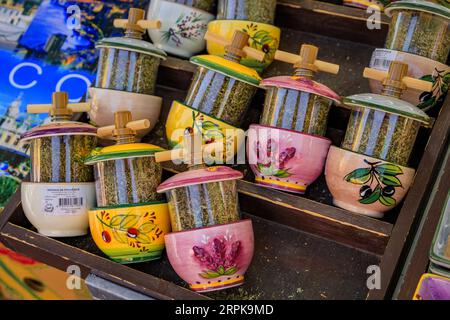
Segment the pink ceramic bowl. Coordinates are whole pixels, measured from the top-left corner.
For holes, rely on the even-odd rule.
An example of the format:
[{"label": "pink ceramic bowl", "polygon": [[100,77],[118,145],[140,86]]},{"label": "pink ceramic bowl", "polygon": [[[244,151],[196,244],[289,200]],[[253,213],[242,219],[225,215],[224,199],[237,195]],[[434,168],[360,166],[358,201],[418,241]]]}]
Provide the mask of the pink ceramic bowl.
[{"label": "pink ceramic bowl", "polygon": [[256,183],[276,189],[303,194],[306,190],[307,186],[316,180],[322,172],[331,141],[324,137],[306,134],[291,130],[253,124],[248,131],[247,150],[247,155],[250,166],[255,176]]},{"label": "pink ceramic bowl", "polygon": [[415,170],[411,168],[401,166],[388,162],[332,146],[329,152],[325,169],[325,174],[327,185],[333,197],[333,203],[337,206],[353,212],[377,218],[382,218],[385,212],[394,208],[405,196],[414,179]]},{"label": "pink ceramic bowl", "polygon": [[244,275],[250,264],[253,256],[254,248],[254,241],[252,223],[250,219],[246,219],[238,222],[184,231],[176,232],[165,235],[165,241],[167,254],[170,262],[175,271],[183,280],[187,282],[192,290],[199,292],[204,292],[224,289],[241,285],[244,281]]}]

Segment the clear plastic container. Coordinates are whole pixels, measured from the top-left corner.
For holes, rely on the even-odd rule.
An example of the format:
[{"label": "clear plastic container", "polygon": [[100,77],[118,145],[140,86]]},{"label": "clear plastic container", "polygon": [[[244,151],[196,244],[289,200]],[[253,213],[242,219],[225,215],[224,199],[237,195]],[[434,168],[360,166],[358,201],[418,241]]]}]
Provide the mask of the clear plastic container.
[{"label": "clear plastic container", "polygon": [[416,120],[398,115],[377,110],[365,108],[359,108],[352,111],[344,140],[341,146],[345,149],[388,161],[403,166],[407,166],[421,123]]},{"label": "clear plastic container", "polygon": [[238,127],[241,123],[254,95],[257,91],[257,87],[222,74],[204,67],[199,67],[195,74],[186,98],[185,103],[189,106],[213,117]]},{"label": "clear plastic container", "polygon": [[270,24],[274,24],[275,13],[276,5],[276,0],[219,0],[218,5],[217,20],[247,20],[251,22],[258,22]]},{"label": "clear plastic container", "polygon": [[99,88],[117,90],[152,95],[154,95],[156,79],[161,58],[133,51],[126,50],[107,47],[101,47],[95,86]]},{"label": "clear plastic container", "polygon": [[227,181],[213,182],[208,183],[186,186],[166,191],[169,207],[172,228],[172,232],[204,227],[219,224],[224,224],[234,222],[240,220],[237,186],[236,180],[231,180]]},{"label": "clear plastic container", "polygon": [[156,163],[153,156],[148,157],[140,157],[101,161],[93,163],[94,167],[97,201],[97,206],[102,207],[118,205],[146,203],[161,200],[161,195],[157,194],[156,189],[161,182],[162,169],[160,164]]},{"label": "clear plastic container", "polygon": [[295,130],[304,133],[325,136],[327,128],[327,121],[332,102],[331,100],[314,94],[285,88],[269,87],[267,90],[263,113],[260,120],[260,124],[279,128]]},{"label": "clear plastic container", "polygon": [[97,138],[91,135],[64,135],[60,136],[41,137],[31,140],[30,145],[31,170],[30,175],[31,182],[48,183],[56,183],[61,182],[65,183],[78,182],[92,182],[94,178],[92,167],[85,165],[84,160],[96,146]]},{"label": "clear plastic container", "polygon": [[450,50],[450,40],[449,19],[427,12],[412,10],[395,10],[392,14],[392,18],[386,40],[385,48],[414,54],[429,58],[442,63],[446,63]]}]

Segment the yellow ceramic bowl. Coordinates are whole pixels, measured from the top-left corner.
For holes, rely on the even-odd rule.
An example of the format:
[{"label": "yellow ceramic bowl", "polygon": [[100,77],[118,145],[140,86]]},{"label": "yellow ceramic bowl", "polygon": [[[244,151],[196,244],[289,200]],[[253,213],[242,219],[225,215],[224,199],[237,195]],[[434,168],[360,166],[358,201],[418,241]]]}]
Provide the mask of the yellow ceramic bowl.
[{"label": "yellow ceramic bowl", "polygon": [[141,262],[158,259],[160,258],[164,247],[164,235],[170,232],[170,220],[167,202],[155,202],[149,204],[121,206],[97,208],[89,212],[89,223],[92,237],[97,246],[112,260],[123,264]]},{"label": "yellow ceramic bowl", "polygon": [[[233,34],[237,29],[245,32],[250,36],[249,45],[250,46],[266,53],[264,61],[261,62],[251,58],[243,58],[240,63],[261,73],[272,63],[275,53],[279,46],[281,30],[277,27],[267,24],[241,20],[216,20],[208,23],[208,31],[219,35],[230,40],[232,39]],[[224,50],[224,46],[207,41],[207,50],[209,54],[223,56],[225,52]]]},{"label": "yellow ceramic bowl", "polygon": [[241,149],[245,160],[245,150],[241,148],[244,144],[245,138],[245,132],[241,129],[235,127],[227,123],[212,117],[195,109],[191,108],[181,102],[173,101],[166,123],[166,134],[170,148],[177,148],[182,146],[183,138],[187,130],[195,133],[202,131],[203,143],[206,144],[223,140],[224,144],[224,162],[229,162],[236,154]]}]

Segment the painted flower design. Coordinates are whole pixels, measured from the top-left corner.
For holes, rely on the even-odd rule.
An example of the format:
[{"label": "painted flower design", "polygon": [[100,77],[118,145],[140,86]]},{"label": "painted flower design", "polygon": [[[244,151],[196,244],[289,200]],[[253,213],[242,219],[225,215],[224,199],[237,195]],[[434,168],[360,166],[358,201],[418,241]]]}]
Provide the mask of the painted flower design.
[{"label": "painted flower design", "polygon": [[278,40],[271,35],[267,30],[259,30],[258,24],[251,23],[241,30],[249,35],[249,46],[258,50],[262,51],[266,54],[262,62],[254,60],[246,60],[244,65],[257,69],[257,71],[262,71],[266,65],[272,61],[274,57],[276,51],[278,47]]},{"label": "painted flower design", "polygon": [[207,23],[202,14],[195,12],[191,12],[186,15],[184,13],[180,15],[176,21],[174,26],[165,31],[161,31],[162,33],[161,39],[166,42],[172,41],[177,47],[183,46],[183,39],[193,40],[197,40],[201,39],[207,27]]},{"label": "painted flower design", "polygon": [[286,166],[291,159],[295,156],[296,152],[296,147],[289,147],[278,153],[278,145],[274,139],[268,139],[265,150],[262,147],[260,142],[258,140],[255,144],[255,149],[258,161],[256,167],[259,172],[264,176],[272,176],[280,178],[285,178],[289,177],[293,174],[289,172],[290,168],[286,168]]},{"label": "painted flower design", "polygon": [[361,185],[359,196],[360,196],[359,202],[362,204],[372,204],[378,201],[385,206],[396,206],[396,201],[393,197],[398,187],[403,187],[400,180],[397,176],[403,174],[402,169],[398,166],[390,163],[372,162],[365,160],[363,161],[370,166],[367,168],[360,168],[351,172],[344,177],[344,180],[350,183]]},{"label": "painted flower design", "polygon": [[203,278],[207,279],[211,279],[223,276],[227,276],[235,274],[239,269],[237,262],[242,246],[240,241],[232,241],[230,237],[225,237],[217,238],[217,236],[202,246],[195,246],[191,249],[193,250],[195,259],[205,268],[199,275]]},{"label": "painted flower design", "polygon": [[97,216],[97,218],[101,223],[103,229],[101,234],[103,242],[109,243],[114,239],[118,242],[137,249],[141,252],[145,252],[149,250],[147,246],[160,237],[163,236],[163,231],[155,224],[156,216],[155,212],[146,212],[143,216],[131,214],[122,214],[111,216],[107,211],[101,211]]}]

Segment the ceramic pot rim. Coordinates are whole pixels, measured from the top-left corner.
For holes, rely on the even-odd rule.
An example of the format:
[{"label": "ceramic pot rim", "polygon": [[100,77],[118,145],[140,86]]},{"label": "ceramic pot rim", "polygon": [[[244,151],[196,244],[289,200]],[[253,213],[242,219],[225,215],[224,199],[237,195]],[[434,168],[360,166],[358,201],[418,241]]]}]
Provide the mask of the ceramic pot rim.
[{"label": "ceramic pot rim", "polygon": [[20,141],[28,141],[36,139],[48,137],[67,136],[93,136],[97,137],[97,128],[89,124],[73,121],[54,121],[50,122],[50,123],[35,127],[28,131],[22,134]]},{"label": "ceramic pot rim", "polygon": [[[154,100],[159,102],[160,100],[162,103],[163,98],[159,96],[146,94],[132,92],[113,89],[104,88],[96,87],[93,86],[88,88],[88,91],[91,96],[91,92],[100,91],[105,91],[105,93],[111,92],[113,94],[117,94],[127,96],[134,96],[142,98],[150,99],[154,99]],[[129,97],[130,99],[133,97]]]},{"label": "ceramic pot rim", "polygon": [[415,169],[410,167],[400,165],[393,162],[388,161],[363,154],[349,150],[339,147],[333,145],[330,147],[330,151],[331,153],[331,149],[335,149],[339,151],[343,151],[345,153],[355,154],[357,156],[366,158],[370,158],[376,161],[393,164],[404,169],[406,169],[410,171],[414,171],[415,173]]},{"label": "ceramic pot rim", "polygon": [[[268,28],[278,30],[276,31],[281,32],[281,29],[278,27],[277,26],[265,23],[252,21],[248,20],[232,20],[222,19],[219,19],[208,22],[211,24],[232,23],[236,22],[237,23],[251,23],[261,25]],[[166,0],[162,0],[164,1]]]},{"label": "ceramic pot rim", "polygon": [[[156,1],[163,2],[169,5],[169,6],[173,6],[178,7],[176,6],[182,7],[186,10],[193,11],[197,11],[203,14],[212,16],[214,19],[215,15],[205,10],[193,7],[183,4],[175,2],[164,0],[154,0]],[[149,15],[151,16],[150,12]]]},{"label": "ceramic pot rim", "polygon": [[[114,49],[127,51],[134,52],[154,57],[158,58],[162,60],[167,60],[167,54],[163,51],[157,48],[149,42],[139,39],[135,39],[123,37],[112,37],[110,38],[104,38],[96,42],[95,47],[96,49],[101,48]],[[123,42],[129,40],[127,39],[131,39],[136,42],[141,41],[144,46],[149,46],[149,48],[145,48],[134,44],[128,44]]]},{"label": "ceramic pot rim", "polygon": [[159,201],[155,201],[138,203],[130,204],[124,204],[107,206],[99,207],[94,207],[88,211],[92,212],[102,210],[108,210],[122,209],[129,208],[144,207],[157,205],[166,204],[169,202],[162,200]]},{"label": "ceramic pot rim", "polygon": [[413,0],[407,0],[403,1],[397,1],[390,4],[384,10],[386,14],[390,17],[393,15],[393,11],[402,10],[411,10],[415,11],[424,12],[436,15],[446,19],[450,19],[450,10],[445,7],[441,5],[426,1],[420,0],[419,1]]},{"label": "ceramic pot rim", "polygon": [[27,186],[36,185],[44,187],[45,186],[60,186],[58,185],[67,186],[77,186],[75,185],[86,186],[95,185],[95,182],[55,182],[57,183],[49,182],[38,182],[22,181],[22,183],[20,184]]},{"label": "ceramic pot rim", "polygon": [[376,48],[373,52],[372,54],[375,54],[375,52],[380,51],[388,51],[396,53],[398,55],[402,55],[406,57],[410,57],[413,60],[423,60],[423,63],[427,65],[435,65],[435,67],[448,69],[450,72],[450,66],[449,66],[444,63],[434,60],[431,59],[427,57],[422,56],[408,52],[391,49],[383,48]]},{"label": "ceramic pot rim", "polygon": [[245,218],[247,219],[242,219],[238,221],[233,222],[224,224],[218,224],[204,227],[191,229],[171,232],[165,235],[164,237],[175,237],[180,234],[182,233],[195,232],[201,232],[206,229],[218,228],[222,228],[226,226],[234,225],[239,224],[243,224],[250,223],[250,226],[252,226],[252,220],[249,218]]},{"label": "ceramic pot rim", "polygon": [[444,220],[447,216],[445,213],[448,208],[450,205],[450,192],[449,192],[446,198],[445,204],[446,202],[446,204],[442,210],[439,222],[437,226],[429,252],[430,260],[436,260],[435,264],[439,264],[439,266],[443,266],[441,267],[447,266],[447,268],[450,268],[450,258],[447,258],[435,252],[435,246],[441,230],[443,229],[443,226]]},{"label": "ceramic pot rim", "polygon": [[331,144],[333,142],[328,138],[323,136],[305,133],[304,133],[291,129],[280,128],[266,125],[258,124],[251,124],[249,127],[249,128],[254,127],[259,127],[266,128],[274,130],[278,130],[292,133],[297,134],[301,136],[306,136],[312,138],[316,138],[321,140],[325,140]]},{"label": "ceramic pot rim", "polygon": [[433,279],[442,280],[446,282],[450,283],[450,279],[445,277],[427,272],[428,273],[424,273],[421,277],[414,293],[414,298],[417,296],[421,289],[425,280],[428,279]]},{"label": "ceramic pot rim", "polygon": [[221,123],[223,123],[227,125],[228,126],[230,126],[234,129],[239,129],[239,128],[223,120],[217,118],[213,116],[203,112],[191,107],[184,103],[178,100],[174,100],[172,103],[171,108],[176,104],[181,105],[179,106],[185,107],[189,109],[199,113],[202,115],[208,116],[209,117]]},{"label": "ceramic pot rim", "polygon": [[[107,147],[101,148],[101,147],[94,149],[91,153],[85,160],[85,165],[93,165],[100,162],[108,161],[112,161],[126,159],[130,159],[146,157],[154,157],[154,153],[164,151],[166,150],[158,146],[153,145],[144,143],[129,143],[131,144],[118,145],[114,145]],[[123,148],[132,145],[136,145],[136,147],[143,146],[140,150],[139,148],[127,150],[109,151],[102,153],[103,149],[110,148],[119,147]]]}]

